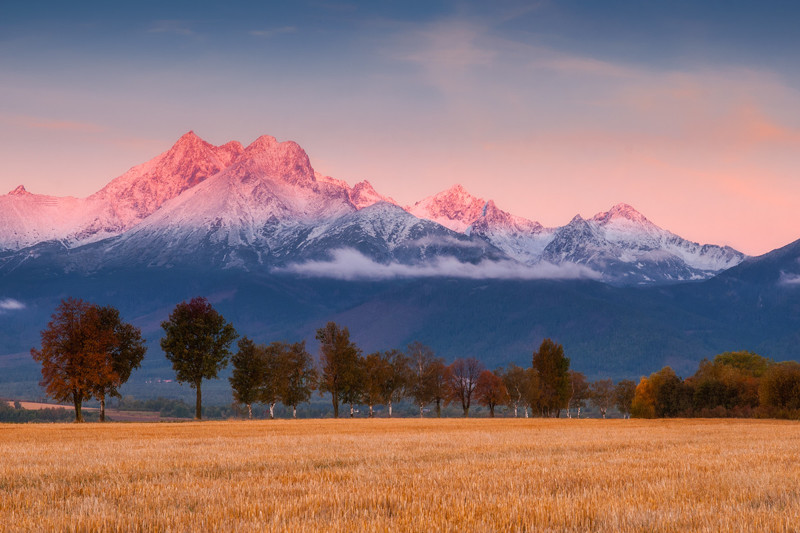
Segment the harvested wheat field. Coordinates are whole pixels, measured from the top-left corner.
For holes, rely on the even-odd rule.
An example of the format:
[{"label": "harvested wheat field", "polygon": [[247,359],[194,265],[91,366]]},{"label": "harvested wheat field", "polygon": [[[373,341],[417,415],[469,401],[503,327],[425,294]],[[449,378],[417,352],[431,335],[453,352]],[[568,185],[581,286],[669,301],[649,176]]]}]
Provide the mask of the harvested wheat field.
[{"label": "harvested wheat field", "polygon": [[147,531],[793,531],[800,529],[800,424],[776,421],[689,421],[473,419],[469,420],[363,419],[152,424],[0,425],[0,528],[4,530]]}]

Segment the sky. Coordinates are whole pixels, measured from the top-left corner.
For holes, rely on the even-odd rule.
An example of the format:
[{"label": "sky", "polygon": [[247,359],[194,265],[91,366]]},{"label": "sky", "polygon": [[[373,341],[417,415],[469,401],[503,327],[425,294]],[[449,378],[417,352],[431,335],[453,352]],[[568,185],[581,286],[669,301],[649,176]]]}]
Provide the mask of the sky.
[{"label": "sky", "polygon": [[214,145],[236,139],[246,144],[264,133],[301,144],[316,170],[352,184],[367,178],[378,191],[406,205],[456,184],[510,212],[552,226],[565,225],[576,213],[588,218],[620,202],[631,204],[656,224],[697,242],[729,245],[754,256],[800,239],[800,32],[795,31],[800,8],[798,2],[689,1],[652,2],[609,0],[519,2],[387,1],[195,2],[3,2],[0,6],[0,195],[23,183],[30,192],[86,197],[126,170],[161,153],[190,129]]}]

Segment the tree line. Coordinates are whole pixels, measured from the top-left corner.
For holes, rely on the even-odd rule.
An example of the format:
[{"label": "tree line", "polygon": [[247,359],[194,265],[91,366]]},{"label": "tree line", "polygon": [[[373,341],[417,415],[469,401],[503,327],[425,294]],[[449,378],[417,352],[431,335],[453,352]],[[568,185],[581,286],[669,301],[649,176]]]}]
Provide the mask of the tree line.
[{"label": "tree line", "polygon": [[633,416],[643,418],[687,417],[753,417],[800,418],[800,364],[794,361],[778,362],[748,351],[719,353],[713,360],[702,360],[695,374],[683,380],[668,366],[641,379],[635,390],[631,411]]},{"label": "tree line", "polygon": [[[800,411],[800,364],[778,363],[749,352],[726,353],[701,363],[696,375],[683,381],[668,367],[641,379],[638,385],[630,380],[587,380],[585,375],[572,369],[561,345],[547,338],[532,355],[530,368],[513,365],[489,371],[477,358],[458,358],[448,365],[428,346],[415,341],[402,350],[393,349],[365,354],[350,338],[349,330],[331,321],[315,333],[320,346],[317,360],[306,349],[305,342],[258,344],[246,336],[239,338],[237,331],[202,297],[179,303],[161,325],[165,334],[159,342],[180,383],[187,383],[196,391],[195,418],[202,418],[202,381],[215,378],[231,361],[233,369],[229,379],[235,403],[246,406],[249,418],[255,403],[266,405],[273,419],[277,403],[290,407],[295,418],[298,405],[309,401],[315,391],[331,398],[334,417],[339,418],[341,406],[349,407],[349,416],[354,416],[356,406],[366,406],[371,418],[377,406],[384,406],[390,418],[397,403],[411,401],[421,417],[429,406],[438,418],[446,406],[455,405],[467,418],[474,403],[488,408],[490,418],[501,405],[515,416],[580,417],[590,403],[604,417],[614,407],[624,417],[705,416],[789,416]],[[105,398],[119,395],[119,388],[141,364],[146,348],[139,329],[122,321],[117,310],[69,298],[60,303],[43,333],[41,350],[31,349],[32,356],[42,364],[42,384],[53,399],[73,402],[76,421],[82,421],[81,403],[93,398],[101,403],[100,421],[105,419]],[[237,352],[230,350],[237,338]]]}]

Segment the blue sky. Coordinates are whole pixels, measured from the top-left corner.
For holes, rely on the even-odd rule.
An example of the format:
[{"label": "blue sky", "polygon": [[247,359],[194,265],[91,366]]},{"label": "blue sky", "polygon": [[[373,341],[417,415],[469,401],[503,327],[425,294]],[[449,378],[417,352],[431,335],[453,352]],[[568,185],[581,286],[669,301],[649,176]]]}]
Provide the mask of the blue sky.
[{"label": "blue sky", "polygon": [[794,212],[800,196],[800,79],[796,55],[800,39],[795,28],[800,4],[793,2],[318,2],[157,2],[3,3],[0,15],[0,193],[24,183],[31,192],[86,196],[131,166],[153,158],[189,129],[216,145],[235,138],[246,144],[263,133],[300,142],[319,171],[351,183],[367,178],[381,191],[407,204],[457,183],[514,213],[551,225],[564,224],[577,213],[588,217],[619,202],[631,203],[656,223],[693,240],[735,245],[747,253],[760,253],[800,237],[800,216]]}]

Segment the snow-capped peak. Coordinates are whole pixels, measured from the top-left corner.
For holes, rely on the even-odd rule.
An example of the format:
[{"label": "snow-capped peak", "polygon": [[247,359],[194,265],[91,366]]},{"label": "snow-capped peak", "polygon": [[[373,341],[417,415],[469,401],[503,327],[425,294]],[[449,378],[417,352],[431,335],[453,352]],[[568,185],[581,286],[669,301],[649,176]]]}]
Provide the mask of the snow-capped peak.
[{"label": "snow-capped peak", "polygon": [[599,213],[590,219],[600,224],[605,224],[615,220],[624,219],[636,223],[646,225],[651,224],[650,221],[634,208],[628,204],[624,203],[619,203],[611,208],[609,211]]},{"label": "snow-capped peak", "polygon": [[405,209],[419,218],[427,219],[438,223],[454,231],[462,233],[476,220],[482,216],[486,205],[486,201],[467,192],[459,183],[452,187],[435,195],[424,199]]},{"label": "snow-capped peak", "polygon": [[369,181],[363,180],[355,185],[349,192],[349,198],[358,210],[380,202],[385,202],[396,205],[398,204],[393,198],[382,195],[376,191]]},{"label": "snow-capped peak", "polygon": [[298,144],[293,141],[278,142],[275,137],[263,135],[247,146],[242,154],[233,165],[240,166],[243,170],[274,178],[279,178],[289,183],[306,186],[311,186],[315,181],[315,173],[305,152]]}]

